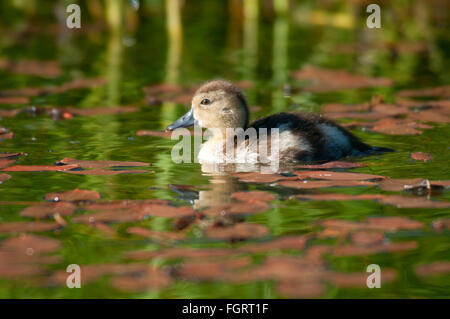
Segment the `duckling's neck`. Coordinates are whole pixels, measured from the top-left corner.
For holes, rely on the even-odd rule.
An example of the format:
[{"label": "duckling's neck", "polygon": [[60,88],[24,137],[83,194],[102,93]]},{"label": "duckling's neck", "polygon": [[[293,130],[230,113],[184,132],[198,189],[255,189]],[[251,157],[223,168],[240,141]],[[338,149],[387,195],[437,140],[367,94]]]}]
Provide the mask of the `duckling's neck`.
[{"label": "duckling's neck", "polygon": [[226,143],[226,133],[221,131],[217,132],[214,132],[212,136],[204,143],[202,144],[198,155],[198,159],[200,163],[208,163],[212,162],[217,163],[221,163],[225,162],[224,155],[224,147]]},{"label": "duckling's neck", "polygon": [[216,128],[212,129],[207,129],[211,137],[204,143],[202,145],[199,152],[198,157],[200,163],[212,162],[217,163],[224,163],[226,162],[225,158],[226,154],[226,147],[235,147],[234,142],[234,130],[232,127],[230,133],[229,131],[227,135],[227,128]]}]

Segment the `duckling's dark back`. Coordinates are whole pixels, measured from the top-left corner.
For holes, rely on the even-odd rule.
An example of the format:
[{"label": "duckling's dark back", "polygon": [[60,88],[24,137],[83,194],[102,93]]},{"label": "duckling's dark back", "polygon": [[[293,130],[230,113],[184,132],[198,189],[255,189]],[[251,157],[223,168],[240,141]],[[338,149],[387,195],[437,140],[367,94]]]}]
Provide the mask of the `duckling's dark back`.
[{"label": "duckling's dark back", "polygon": [[249,126],[255,128],[257,132],[261,128],[267,128],[269,134],[271,128],[279,128],[279,132],[290,139],[297,138],[301,147],[296,148],[291,145],[284,149],[280,147],[280,157],[287,161],[293,160],[302,161],[330,161],[339,159],[348,156],[359,156],[385,152],[393,150],[377,147],[373,147],[363,142],[357,137],[347,130],[334,122],[320,115],[309,113],[303,113],[299,112],[291,113],[281,112],[252,122]]}]

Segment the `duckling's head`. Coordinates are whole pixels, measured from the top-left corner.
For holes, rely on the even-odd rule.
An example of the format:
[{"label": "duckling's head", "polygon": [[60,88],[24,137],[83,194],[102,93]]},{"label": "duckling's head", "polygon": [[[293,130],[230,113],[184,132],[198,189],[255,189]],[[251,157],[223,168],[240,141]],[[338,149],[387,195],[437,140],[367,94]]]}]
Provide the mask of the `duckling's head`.
[{"label": "duckling's head", "polygon": [[247,104],[243,92],[237,87],[228,81],[220,80],[214,80],[204,84],[196,91],[192,100],[192,105],[191,110],[171,125],[166,128],[171,131],[177,128],[184,127],[188,127],[197,124],[202,127],[206,128],[223,130],[227,128],[246,128],[249,120],[249,114]]}]

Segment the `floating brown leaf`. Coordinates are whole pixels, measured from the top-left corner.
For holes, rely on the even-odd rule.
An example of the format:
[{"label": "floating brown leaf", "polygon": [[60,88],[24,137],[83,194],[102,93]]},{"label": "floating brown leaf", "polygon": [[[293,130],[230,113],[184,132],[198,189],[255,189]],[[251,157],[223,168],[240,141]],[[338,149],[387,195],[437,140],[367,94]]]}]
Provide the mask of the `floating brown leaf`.
[{"label": "floating brown leaf", "polygon": [[[85,284],[92,282],[106,275],[125,276],[141,276],[146,274],[149,270],[150,266],[145,264],[139,264],[135,263],[133,264],[102,264],[80,265],[81,273],[81,282]],[[67,273],[65,270],[61,270],[54,273],[49,280],[49,284],[54,285],[62,284],[66,284],[67,277]]]},{"label": "floating brown leaf", "polygon": [[324,169],[343,168],[354,168],[363,167],[367,165],[363,163],[341,162],[343,161],[331,161],[333,162],[328,162],[323,164],[313,165],[299,165],[295,166],[296,168],[313,169]]},{"label": "floating brown leaf", "polygon": [[432,223],[433,228],[438,232],[440,232],[444,230],[450,230],[450,218],[444,218],[446,219],[442,219],[434,220]]},{"label": "floating brown leaf", "polygon": [[147,260],[155,258],[177,259],[178,258],[215,258],[233,255],[234,253],[232,250],[223,248],[211,248],[201,249],[187,248],[177,247],[163,250],[147,251],[144,250],[140,251],[136,251],[126,252],[125,255],[126,258],[138,260]]},{"label": "floating brown leaf", "polygon": [[0,169],[7,167],[15,163],[16,161],[14,159],[4,158],[0,158]]},{"label": "floating brown leaf", "polygon": [[399,208],[450,208],[450,202],[445,202],[433,201],[426,198],[419,197],[411,197],[396,195],[384,195],[378,199],[381,203],[393,205]]},{"label": "floating brown leaf", "polygon": [[355,230],[373,230],[390,231],[407,230],[420,229],[424,226],[422,222],[412,220],[408,218],[404,217],[372,217],[367,220],[367,222],[357,222],[335,219],[329,219],[318,222],[318,224],[327,228],[343,229],[348,231]]},{"label": "floating brown leaf", "polygon": [[386,86],[390,86],[394,83],[392,80],[385,78],[376,78],[359,75],[354,75],[342,70],[333,70],[323,69],[311,66],[304,66],[301,70],[293,72],[292,76],[297,80],[308,80],[312,82],[312,84],[301,89],[313,92],[323,92],[348,89],[355,89],[369,87]]},{"label": "floating brown leaf", "polygon": [[370,111],[371,105],[368,101],[364,103],[358,104],[351,104],[333,103],[329,103],[323,106],[322,108],[322,112],[327,113],[343,113],[351,111],[352,112],[361,112]]},{"label": "floating brown leaf", "polygon": [[[334,285],[339,287],[350,288],[367,288],[367,281],[368,273],[348,273],[332,272],[327,275],[327,280]],[[397,271],[393,269],[383,267],[383,275],[381,279],[381,285],[391,282],[395,280],[397,276]]]},{"label": "floating brown leaf", "polygon": [[64,113],[68,113],[77,116],[90,116],[109,115],[113,115],[125,113],[133,113],[138,111],[139,109],[138,107],[130,106],[121,106],[117,107],[105,107],[83,108],[79,108],[67,107],[58,111]]},{"label": "floating brown leaf", "polygon": [[30,217],[42,218],[54,215],[54,214],[58,214],[61,216],[65,216],[72,215],[75,211],[76,207],[74,204],[66,202],[59,202],[57,203],[45,203],[40,205],[36,205],[30,206],[21,211],[21,216]]},{"label": "floating brown leaf", "polygon": [[0,250],[7,251],[14,251],[21,254],[25,255],[29,255],[46,253],[55,251],[60,249],[61,245],[60,241],[56,239],[28,234],[23,234],[17,237],[11,237],[6,239],[1,242],[0,246]]},{"label": "floating brown leaf", "polygon": [[61,226],[55,222],[4,222],[0,224],[0,233],[9,233],[32,232],[43,232],[51,230],[57,229]]},{"label": "floating brown leaf", "polygon": [[420,195],[422,193],[428,193],[440,190],[450,185],[450,181],[431,181],[426,179],[418,178],[412,179],[386,179],[378,183],[378,185],[382,190],[389,191],[412,191],[416,194]]},{"label": "floating brown leaf", "polygon": [[71,220],[75,221],[73,222],[90,224],[101,223],[127,222],[139,221],[143,219],[147,216],[138,211],[134,210],[118,210],[114,211],[105,211],[93,214],[85,214],[76,216]]},{"label": "floating brown leaf", "polygon": [[360,231],[358,231],[351,234],[351,240],[357,245],[361,245],[363,246],[376,244],[382,242],[385,238],[384,234],[376,232]]},{"label": "floating brown leaf", "polygon": [[52,166],[40,165],[18,165],[12,166],[2,169],[3,171],[16,172],[35,172],[56,171],[66,171],[74,169],[80,167],[76,164],[71,165]]},{"label": "floating brown leaf", "polygon": [[[136,132],[137,137],[138,136],[152,136],[156,137],[169,138],[172,136],[173,132],[160,131],[140,130]],[[203,136],[201,131],[191,130],[189,131],[190,136]]]},{"label": "floating brown leaf", "polygon": [[304,180],[297,181],[282,181],[277,183],[278,185],[287,187],[303,189],[308,189],[328,187],[342,187],[363,186],[370,186],[375,185],[375,183],[366,181],[362,181],[342,180],[318,181]]},{"label": "floating brown leaf", "polygon": [[100,195],[97,191],[74,189],[76,190],[71,190],[67,191],[50,193],[45,195],[45,200],[54,201],[89,201],[96,200],[100,199]]},{"label": "floating brown leaf", "polygon": [[287,237],[282,237],[272,240],[263,242],[255,243],[249,243],[239,247],[237,250],[238,252],[253,253],[262,253],[271,251],[288,249],[295,250],[301,250],[305,247],[308,237],[304,236],[285,236]]},{"label": "floating brown leaf", "polygon": [[196,212],[189,206],[182,206],[178,207],[166,205],[152,204],[143,204],[139,209],[140,212],[146,215],[161,217],[172,218],[195,215]]},{"label": "floating brown leaf", "polygon": [[276,197],[272,194],[264,191],[251,191],[249,192],[236,192],[232,194],[232,197],[236,199],[241,201],[256,202],[263,201],[261,202],[275,200]]},{"label": "floating brown leaf", "polygon": [[105,224],[100,222],[96,222],[98,223],[95,223],[95,227],[99,230],[105,234],[110,237],[115,237],[116,234],[113,228],[108,225]]},{"label": "floating brown leaf", "polygon": [[221,216],[234,215],[249,214],[253,214],[262,212],[266,211],[270,209],[270,205],[265,202],[260,201],[252,202],[240,202],[223,205],[213,206],[202,211],[202,214],[209,216]]},{"label": "floating brown leaf", "polygon": [[161,199],[148,199],[146,200],[121,200],[101,202],[96,202],[87,204],[83,207],[88,210],[109,210],[128,209],[134,207],[139,207],[144,205],[149,204],[165,205],[169,203],[169,201]]},{"label": "floating brown leaf", "polygon": [[6,181],[11,178],[11,176],[7,174],[0,174],[0,183],[2,183]]},{"label": "floating brown leaf", "polygon": [[410,156],[413,160],[421,160],[425,162],[427,162],[432,159],[433,159],[433,156],[431,154],[427,153],[419,152],[414,152],[416,153],[411,153]]},{"label": "floating brown leaf", "polygon": [[29,97],[42,95],[56,93],[63,93],[69,90],[73,89],[92,88],[90,87],[102,86],[107,83],[106,79],[102,78],[78,78],[65,83],[60,86],[36,87],[12,89],[0,91],[0,96],[22,96]]},{"label": "floating brown leaf", "polygon": [[450,273],[450,262],[446,261],[437,261],[439,262],[435,262],[426,264],[422,264],[415,267],[415,271],[418,275],[423,276],[446,274]]},{"label": "floating brown leaf", "polygon": [[239,274],[239,276],[234,276],[233,280],[239,282],[246,282],[262,280],[276,280],[303,283],[313,283],[321,281],[323,279],[327,272],[323,264],[312,263],[305,258],[296,256],[279,255],[277,256],[268,256],[262,264],[252,269],[251,272],[246,271]]},{"label": "floating brown leaf", "polygon": [[0,109],[0,117],[13,117],[20,113],[23,110],[21,109],[10,109],[4,110],[6,109]]},{"label": "floating brown leaf", "polygon": [[295,171],[294,173],[301,179],[309,178],[325,180],[344,181],[353,181],[374,180],[381,180],[386,178],[385,176],[369,174],[357,173],[342,172],[324,171]]},{"label": "floating brown leaf", "polygon": [[422,229],[425,225],[421,222],[417,221],[404,217],[368,217],[368,223],[372,228],[386,230],[390,231],[394,231],[402,229],[407,230]]},{"label": "floating brown leaf", "polygon": [[376,200],[382,197],[382,195],[374,194],[370,194],[354,195],[346,194],[332,193],[329,193],[325,194],[312,194],[314,195],[306,194],[301,194],[296,196],[296,198],[301,199],[307,199],[323,201],[335,201],[358,200]]},{"label": "floating brown leaf", "polygon": [[68,165],[75,164],[83,168],[94,168],[117,167],[124,167],[145,166],[151,166],[151,164],[149,163],[140,162],[120,161],[99,161],[79,160],[71,158],[64,158],[64,159],[58,162],[57,164],[63,164]]},{"label": "floating brown leaf", "polygon": [[416,129],[419,128],[431,128],[428,126],[424,126],[412,121],[398,119],[388,118],[385,118],[373,123],[369,126],[369,130],[381,133],[391,135],[418,135],[422,134],[422,131]]},{"label": "floating brown leaf", "polygon": [[[76,175],[109,175],[128,174],[137,174],[148,173],[151,171],[143,170],[112,170],[104,169],[99,168],[99,169],[78,170],[68,170],[63,172]],[[65,166],[69,166],[67,165],[62,165]]]},{"label": "floating brown leaf", "polygon": [[403,90],[397,93],[398,96],[411,98],[412,97],[430,97],[439,96],[445,98],[446,98],[450,97],[450,85],[446,85],[444,86],[440,86],[432,88],[419,89],[411,90]]},{"label": "floating brown leaf", "polygon": [[186,238],[186,235],[183,233],[170,232],[164,231],[154,230],[146,228],[138,227],[131,227],[127,229],[128,233],[140,236],[142,237],[158,239],[169,240],[182,240]]},{"label": "floating brown leaf", "polygon": [[346,245],[337,247],[332,251],[335,256],[363,256],[381,253],[388,252],[396,252],[405,251],[409,250],[416,249],[418,246],[417,242],[413,241],[406,242],[390,243],[379,244],[367,246]]},{"label": "floating brown leaf", "polygon": [[20,279],[26,279],[28,283],[33,283],[35,282],[30,280],[30,276],[43,274],[45,270],[43,267],[46,264],[54,264],[60,262],[60,258],[57,256],[44,256],[43,254],[56,251],[61,247],[59,240],[27,234],[23,234],[17,237],[11,237],[4,240],[0,243],[0,276],[9,279],[13,278]]},{"label": "floating brown leaf", "polygon": [[245,267],[250,265],[253,261],[248,257],[243,257],[237,258],[217,261],[200,261],[196,260],[183,263],[176,271],[178,276],[186,280],[208,280],[210,281],[225,280],[229,279],[232,275],[234,269]]},{"label": "floating brown leaf", "polygon": [[13,158],[18,157],[24,154],[21,152],[18,153],[0,153],[0,158]]},{"label": "floating brown leaf", "polygon": [[157,131],[141,130],[140,130],[136,132],[137,137],[138,136],[152,136],[157,137],[170,138],[172,134],[172,132]]},{"label": "floating brown leaf", "polygon": [[429,109],[425,110],[409,113],[407,119],[417,121],[427,122],[438,123],[449,123],[450,121],[450,116],[447,114],[438,109],[432,109],[428,110]]},{"label": "floating brown leaf", "polygon": [[25,97],[1,97],[0,95],[0,104],[22,104],[29,103],[29,98]]},{"label": "floating brown leaf", "polygon": [[237,240],[241,240],[251,238],[256,238],[266,236],[269,232],[267,227],[263,225],[259,224],[243,223],[239,223],[234,225],[225,227],[220,227],[214,226],[210,227],[205,230],[205,236],[216,239],[225,239],[234,241]]},{"label": "floating brown leaf", "polygon": [[367,194],[360,195],[338,194],[319,194],[311,195],[305,194],[297,195],[297,199],[307,199],[324,201],[325,200],[341,201],[344,200],[376,200],[382,203],[396,206],[400,208],[446,208],[450,207],[450,203],[446,202],[431,201],[425,198],[407,197],[408,196],[389,195]]},{"label": "floating brown leaf", "polygon": [[0,140],[5,139],[12,139],[14,137],[14,133],[9,131],[9,129],[4,127],[0,127]]},{"label": "floating brown leaf", "polygon": [[116,276],[111,279],[111,285],[115,288],[122,291],[129,292],[138,292],[152,290],[161,290],[168,286],[172,283],[170,276],[159,270],[149,267],[149,269],[145,272],[136,276],[136,274]]},{"label": "floating brown leaf", "polygon": [[18,61],[4,61],[0,64],[0,68],[4,68],[11,73],[20,74],[30,75],[42,77],[58,77],[62,75],[62,71],[58,62],[56,61],[50,61],[28,60],[22,60]]},{"label": "floating brown leaf", "polygon": [[282,180],[295,180],[299,178],[297,176],[293,176],[287,177],[283,175],[279,174],[264,174],[253,172],[249,172],[247,173],[233,173],[232,175],[236,177],[241,181],[245,182],[260,183],[270,183]]}]

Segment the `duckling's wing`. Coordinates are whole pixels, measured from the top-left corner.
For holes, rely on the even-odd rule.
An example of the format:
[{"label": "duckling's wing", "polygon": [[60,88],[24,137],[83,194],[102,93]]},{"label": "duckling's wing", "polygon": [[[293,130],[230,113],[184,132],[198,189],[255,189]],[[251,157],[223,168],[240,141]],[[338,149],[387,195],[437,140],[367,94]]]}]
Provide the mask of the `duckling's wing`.
[{"label": "duckling's wing", "polygon": [[[280,139],[281,143],[291,142],[287,146],[290,154],[294,154],[298,160],[307,161],[329,161],[338,159],[347,156],[356,156],[380,153],[392,150],[383,148],[373,147],[363,142],[357,137],[341,126],[323,116],[312,113],[279,113],[257,120],[250,124],[258,133],[259,128],[267,128],[269,135],[271,127],[280,129]],[[291,145],[296,140],[298,145]],[[282,146],[279,152],[283,152]]]}]

